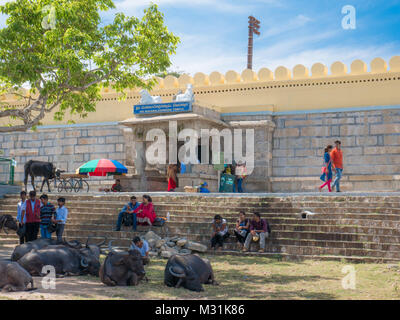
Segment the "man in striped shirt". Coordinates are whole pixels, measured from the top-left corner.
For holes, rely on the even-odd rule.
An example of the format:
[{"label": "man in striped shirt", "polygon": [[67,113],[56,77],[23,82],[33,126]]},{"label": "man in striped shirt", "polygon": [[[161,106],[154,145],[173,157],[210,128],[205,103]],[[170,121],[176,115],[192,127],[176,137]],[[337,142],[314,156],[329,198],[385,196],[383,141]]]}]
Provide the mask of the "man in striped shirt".
[{"label": "man in striped shirt", "polygon": [[48,196],[44,193],[40,198],[42,205],[40,209],[40,222],[41,238],[50,239],[51,239],[51,234],[48,230],[48,227],[52,219],[55,215],[55,207],[48,200]]}]

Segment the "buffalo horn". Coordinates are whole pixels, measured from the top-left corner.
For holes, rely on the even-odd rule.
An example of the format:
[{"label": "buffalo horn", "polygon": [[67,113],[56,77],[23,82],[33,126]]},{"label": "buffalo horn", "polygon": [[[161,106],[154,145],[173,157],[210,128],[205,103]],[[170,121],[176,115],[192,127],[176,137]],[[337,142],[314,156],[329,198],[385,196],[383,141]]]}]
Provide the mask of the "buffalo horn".
[{"label": "buffalo horn", "polygon": [[169,272],[174,276],[180,278],[184,278],[185,276],[185,274],[183,273],[179,274],[174,272],[172,266],[169,268]]},{"label": "buffalo horn", "polygon": [[115,254],[117,254],[117,252],[113,250],[112,245],[113,240],[111,240],[108,245],[109,251]]},{"label": "buffalo horn", "polygon": [[88,267],[88,264],[85,258],[83,256],[81,259],[81,266],[85,268]]},{"label": "buffalo horn", "polygon": [[89,241],[91,237],[92,236],[88,236],[86,243],[86,248],[88,248]]},{"label": "buffalo horn", "polygon": [[106,243],[107,239],[107,237],[104,237],[104,240],[101,242],[97,244],[95,245],[99,247],[100,247],[104,245]]}]

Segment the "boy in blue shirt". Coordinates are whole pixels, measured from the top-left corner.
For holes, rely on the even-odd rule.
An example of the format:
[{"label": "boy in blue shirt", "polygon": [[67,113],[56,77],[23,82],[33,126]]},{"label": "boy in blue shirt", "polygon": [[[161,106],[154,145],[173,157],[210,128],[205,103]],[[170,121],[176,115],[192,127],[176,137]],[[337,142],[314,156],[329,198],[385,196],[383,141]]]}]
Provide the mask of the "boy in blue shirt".
[{"label": "boy in blue shirt", "polygon": [[56,218],[52,222],[57,224],[56,232],[57,238],[57,242],[61,243],[63,240],[62,238],[68,214],[68,210],[65,206],[65,198],[61,197],[57,200],[58,204],[58,208],[56,210]]}]

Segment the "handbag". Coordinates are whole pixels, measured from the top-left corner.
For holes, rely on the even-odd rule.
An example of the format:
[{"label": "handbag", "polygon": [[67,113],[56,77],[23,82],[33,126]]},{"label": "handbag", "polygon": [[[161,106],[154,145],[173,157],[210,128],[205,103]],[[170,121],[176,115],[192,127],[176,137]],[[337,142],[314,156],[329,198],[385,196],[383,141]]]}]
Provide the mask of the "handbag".
[{"label": "handbag", "polygon": [[17,233],[16,231],[17,235],[21,238],[24,237],[26,233],[26,224],[22,225],[22,226],[18,228]]},{"label": "handbag", "polygon": [[50,222],[47,228],[48,232],[53,233],[55,232],[57,228],[57,224]]},{"label": "handbag", "polygon": [[165,224],[166,220],[164,218],[160,217],[156,217],[153,223],[153,226],[157,226],[161,227]]}]

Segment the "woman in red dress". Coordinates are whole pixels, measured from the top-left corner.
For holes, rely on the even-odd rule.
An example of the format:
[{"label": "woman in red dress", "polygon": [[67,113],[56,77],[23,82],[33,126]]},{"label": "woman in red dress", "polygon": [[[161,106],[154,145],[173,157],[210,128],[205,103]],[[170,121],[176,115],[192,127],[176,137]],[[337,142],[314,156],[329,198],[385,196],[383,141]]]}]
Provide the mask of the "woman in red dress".
[{"label": "woman in red dress", "polygon": [[177,165],[172,164],[170,165],[169,165],[167,170],[168,188],[168,192],[174,192],[177,185],[176,183],[177,181],[177,169],[178,171]]},{"label": "woman in red dress", "polygon": [[154,210],[151,197],[148,195],[143,195],[143,201],[136,210],[132,211],[137,214],[137,223],[140,225],[152,225],[156,217]]}]

